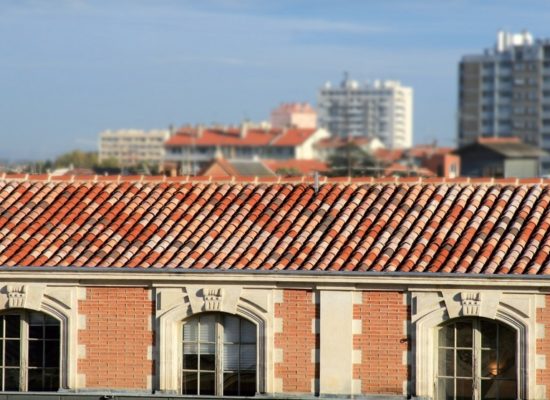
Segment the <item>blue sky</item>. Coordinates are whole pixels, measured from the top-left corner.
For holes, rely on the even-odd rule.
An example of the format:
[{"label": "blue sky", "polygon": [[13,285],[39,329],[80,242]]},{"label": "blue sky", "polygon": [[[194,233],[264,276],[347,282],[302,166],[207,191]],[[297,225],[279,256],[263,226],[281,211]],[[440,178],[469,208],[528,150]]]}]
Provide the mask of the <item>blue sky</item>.
[{"label": "blue sky", "polygon": [[95,149],[98,132],[105,129],[132,128],[150,129],[190,123],[237,123],[245,118],[256,120],[267,119],[272,108],[284,101],[308,101],[315,104],[318,89],[325,81],[340,82],[344,70],[357,80],[396,79],[414,88],[414,143],[438,142],[443,145],[453,145],[456,130],[457,64],[462,54],[478,52],[493,45],[497,30],[520,31],[527,28],[537,37],[550,37],[550,3],[546,1],[372,0],[199,0],[149,0],[0,0],[0,159],[48,159],[71,149]]}]

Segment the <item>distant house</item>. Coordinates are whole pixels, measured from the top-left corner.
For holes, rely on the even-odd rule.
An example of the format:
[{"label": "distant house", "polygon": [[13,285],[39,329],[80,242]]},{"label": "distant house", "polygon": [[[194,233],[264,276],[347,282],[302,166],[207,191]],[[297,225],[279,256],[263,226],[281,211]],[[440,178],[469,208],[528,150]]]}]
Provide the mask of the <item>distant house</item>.
[{"label": "distant house", "polygon": [[272,111],[270,120],[273,128],[301,128],[312,129],[317,127],[317,114],[314,108],[309,103],[284,103]]},{"label": "distant house", "polygon": [[223,158],[229,160],[237,160],[270,159],[287,160],[294,159],[305,160],[314,158],[314,143],[330,136],[327,130],[321,129],[273,129],[268,127],[254,126],[246,123],[238,127],[183,127],[165,142],[166,155],[164,165],[166,170],[173,170],[180,174],[195,174],[202,170],[215,158]]},{"label": "distant house", "polygon": [[380,149],[385,149],[383,142],[377,138],[356,137],[349,140],[347,138],[335,137],[330,137],[319,141],[314,144],[315,158],[326,162],[333,156],[334,156],[339,149],[343,148],[350,143],[359,148],[365,153],[372,154]]},{"label": "distant house", "polygon": [[474,143],[459,148],[455,153],[460,156],[461,162],[461,173],[463,176],[476,177],[492,177],[499,178],[516,177],[520,178],[535,177],[539,176],[540,161],[540,157],[547,156],[546,152],[539,148],[522,142],[518,137],[510,137],[506,138],[500,137],[490,138],[480,138]]},{"label": "distant house", "polygon": [[449,147],[438,147],[434,145],[418,145],[408,149],[401,149],[393,150],[382,148],[376,150],[375,156],[380,165],[385,166],[384,175],[399,176],[421,176],[426,177],[435,176],[453,178],[460,176],[460,158],[455,154],[453,154],[453,148]]},{"label": "distant house", "polygon": [[327,164],[317,160],[262,160],[258,159],[248,160],[229,160],[221,158],[217,158],[213,160],[197,174],[201,176],[224,177],[262,177],[287,176],[291,175],[298,176],[306,176],[311,175],[315,172],[323,173],[328,170]]}]

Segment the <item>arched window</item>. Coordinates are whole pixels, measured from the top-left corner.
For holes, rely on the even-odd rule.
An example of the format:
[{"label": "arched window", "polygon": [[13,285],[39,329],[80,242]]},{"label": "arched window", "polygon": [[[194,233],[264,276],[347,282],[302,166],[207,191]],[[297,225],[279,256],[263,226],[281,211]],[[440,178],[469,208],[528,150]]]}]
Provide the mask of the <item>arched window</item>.
[{"label": "arched window", "polygon": [[254,324],[238,316],[220,313],[205,313],[193,317],[185,321],[183,326],[182,367],[182,394],[196,395],[237,396],[253,396],[257,390],[256,368],[257,352],[257,330]]},{"label": "arched window", "polygon": [[465,318],[449,322],[438,328],[438,338],[436,379],[437,383],[437,399],[514,399],[518,398],[517,336],[515,330],[499,322],[480,318]]},{"label": "arched window", "polygon": [[55,319],[42,313],[23,310],[0,314],[0,382],[2,391],[58,391],[60,384],[60,323]]}]

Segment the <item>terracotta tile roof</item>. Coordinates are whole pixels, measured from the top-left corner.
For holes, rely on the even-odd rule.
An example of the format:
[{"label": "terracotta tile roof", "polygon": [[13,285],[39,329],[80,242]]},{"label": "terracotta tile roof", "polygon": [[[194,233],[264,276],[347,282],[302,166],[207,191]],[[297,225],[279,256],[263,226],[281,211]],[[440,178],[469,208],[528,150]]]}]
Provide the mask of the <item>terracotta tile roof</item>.
[{"label": "terracotta tile roof", "polygon": [[304,142],[315,133],[316,129],[274,129],[252,128],[247,129],[246,133],[241,136],[241,130],[237,128],[230,128],[226,129],[203,129],[199,135],[198,129],[182,129],[165,142],[166,147],[191,146],[191,145],[200,146],[265,146],[269,145],[274,146],[297,146]]},{"label": "terracotta tile roof", "polygon": [[433,178],[429,179],[342,179],[321,185],[317,194],[312,185],[303,183],[265,183],[190,181],[180,178],[93,177],[85,178],[8,176],[0,180],[0,266],[35,266],[112,267],[203,269],[364,271],[439,272],[482,274],[550,274],[550,186],[548,180],[480,180]]}]

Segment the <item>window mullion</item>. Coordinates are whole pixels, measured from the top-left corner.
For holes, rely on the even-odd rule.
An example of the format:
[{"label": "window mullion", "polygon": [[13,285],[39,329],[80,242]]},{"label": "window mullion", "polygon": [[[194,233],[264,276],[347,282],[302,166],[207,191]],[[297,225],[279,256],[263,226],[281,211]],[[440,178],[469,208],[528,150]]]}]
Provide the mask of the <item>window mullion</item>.
[{"label": "window mullion", "polygon": [[28,355],[29,319],[29,314],[25,312],[21,316],[21,325],[20,344],[20,366],[19,375],[20,379],[19,386],[21,391],[28,391],[28,378],[27,380],[28,372]]},{"label": "window mullion", "polygon": [[215,351],[215,375],[216,389],[215,391],[217,396],[223,396],[223,361],[224,357],[223,352],[223,345],[224,329],[222,321],[223,316],[218,315],[216,320]]},{"label": "window mullion", "polygon": [[473,375],[474,395],[474,399],[480,399],[481,381],[481,361],[481,336],[480,323],[479,319],[474,319],[472,324],[474,332],[473,333],[473,365],[474,371]]}]

